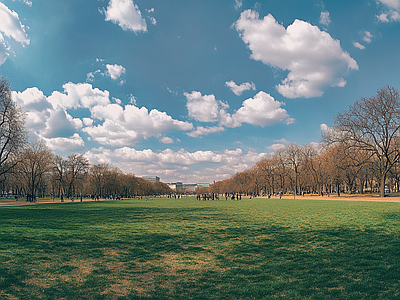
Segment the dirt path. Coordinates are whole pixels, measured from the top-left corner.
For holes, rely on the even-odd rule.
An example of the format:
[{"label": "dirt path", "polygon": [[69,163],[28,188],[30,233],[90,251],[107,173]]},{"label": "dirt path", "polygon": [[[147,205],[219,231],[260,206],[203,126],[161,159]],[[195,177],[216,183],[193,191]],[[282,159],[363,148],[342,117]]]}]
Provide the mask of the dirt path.
[{"label": "dirt path", "polygon": [[[40,200],[36,202],[27,202],[24,200],[19,200],[17,201],[13,200],[9,199],[11,200],[0,200],[0,207],[3,206],[15,206],[32,205],[36,205],[52,203],[61,203],[59,204],[67,203],[80,202],[80,199],[76,199],[73,201],[72,201],[69,199],[65,199],[64,202],[61,202],[60,199],[57,199],[53,201],[51,200],[46,201],[44,200]],[[89,198],[86,198],[82,199],[82,202],[94,201],[93,199]]]},{"label": "dirt path", "polygon": [[[329,195],[322,196],[318,195],[318,196],[314,195],[310,196],[311,195],[301,196],[296,196],[296,199],[300,200],[304,199],[305,200],[323,200],[350,201],[364,201],[385,202],[400,202],[400,197],[386,197],[382,198],[374,195],[351,195],[343,194],[339,197],[335,194],[327,196]],[[284,196],[283,199],[293,199],[293,196]],[[280,198],[278,197],[271,197],[274,198]]]}]

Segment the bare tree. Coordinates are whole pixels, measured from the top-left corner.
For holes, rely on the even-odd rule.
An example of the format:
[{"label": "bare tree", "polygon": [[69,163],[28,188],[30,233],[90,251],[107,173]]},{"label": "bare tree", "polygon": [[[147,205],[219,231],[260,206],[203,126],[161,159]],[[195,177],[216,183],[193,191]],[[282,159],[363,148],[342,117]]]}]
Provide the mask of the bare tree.
[{"label": "bare tree", "polygon": [[284,154],[284,156],[286,163],[291,169],[294,176],[294,198],[295,200],[298,190],[298,178],[300,170],[300,166],[303,164],[304,158],[303,160],[302,150],[300,146],[294,143],[290,143],[283,148]]},{"label": "bare tree", "polygon": [[110,167],[106,164],[95,164],[97,165],[93,165],[90,167],[90,171],[92,183],[94,187],[95,192],[94,193],[100,197],[103,195],[106,182],[106,177],[110,169]]},{"label": "bare tree", "polygon": [[44,179],[43,176],[53,168],[53,163],[54,159],[51,151],[43,142],[39,141],[40,142],[31,143],[21,154],[21,159],[16,169],[19,177],[20,175],[24,182],[28,192],[32,197],[36,196],[36,192]]},{"label": "bare tree", "polygon": [[75,191],[74,190],[75,185],[76,181],[83,179],[83,174],[87,173],[89,168],[89,162],[87,158],[80,154],[73,153],[69,155],[65,161],[66,171],[66,178],[68,186],[68,195],[69,197],[73,197]]},{"label": "bare tree", "polygon": [[384,198],[386,177],[391,168],[400,158],[399,138],[400,124],[400,99],[398,90],[390,86],[386,86],[378,90],[377,95],[369,98],[362,98],[351,105],[348,111],[338,113],[334,120],[335,125],[333,130],[327,130],[323,139],[329,143],[340,143],[369,152],[371,156],[375,156],[379,162],[379,173],[380,196]]},{"label": "bare tree", "polygon": [[66,168],[66,162],[64,158],[58,155],[54,156],[53,179],[54,183],[57,183],[57,188],[58,196],[64,195],[65,193],[65,189],[64,191],[65,185],[65,179],[67,166]]},{"label": "bare tree", "polygon": [[12,99],[10,85],[9,81],[0,75],[0,175],[6,173],[18,163],[18,159],[10,159],[14,157],[23,149],[27,142],[27,130],[25,126],[25,115],[20,107],[16,105]]}]

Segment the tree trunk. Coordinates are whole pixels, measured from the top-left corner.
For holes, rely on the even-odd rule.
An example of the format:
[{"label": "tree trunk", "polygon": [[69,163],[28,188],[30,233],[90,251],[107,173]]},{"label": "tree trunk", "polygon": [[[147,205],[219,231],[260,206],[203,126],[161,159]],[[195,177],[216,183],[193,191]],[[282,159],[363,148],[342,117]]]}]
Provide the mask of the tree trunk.
[{"label": "tree trunk", "polygon": [[384,174],[381,174],[380,183],[380,197],[385,197],[385,185],[386,177],[386,173],[382,173]]}]

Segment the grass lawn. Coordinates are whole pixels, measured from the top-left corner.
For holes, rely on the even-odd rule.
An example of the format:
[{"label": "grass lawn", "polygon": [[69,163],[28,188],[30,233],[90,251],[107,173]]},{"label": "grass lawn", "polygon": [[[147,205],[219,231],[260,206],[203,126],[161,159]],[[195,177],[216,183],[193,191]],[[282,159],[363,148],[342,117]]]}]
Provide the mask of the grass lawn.
[{"label": "grass lawn", "polygon": [[387,203],[307,200],[245,199],[241,201],[197,201],[193,198],[177,199],[158,198],[150,201],[138,200],[87,202],[73,202],[12,207],[0,207],[0,299],[239,299],[272,299],[276,298],[299,299],[400,299],[400,203]]}]

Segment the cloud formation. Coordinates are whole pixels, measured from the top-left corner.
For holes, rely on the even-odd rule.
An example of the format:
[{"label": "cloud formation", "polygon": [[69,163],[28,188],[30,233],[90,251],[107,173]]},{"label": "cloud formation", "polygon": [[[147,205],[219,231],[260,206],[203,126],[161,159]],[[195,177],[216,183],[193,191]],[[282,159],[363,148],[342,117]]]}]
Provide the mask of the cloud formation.
[{"label": "cloud formation", "polygon": [[131,0],[110,0],[107,9],[104,10],[105,16],[105,21],[111,21],[116,24],[117,24],[124,30],[130,30],[136,32],[142,31],[147,32],[147,25],[145,19],[142,17],[141,12],[136,4]]},{"label": "cloud formation", "polygon": [[229,87],[235,95],[239,96],[244,92],[242,91],[251,90],[249,89],[255,90],[256,88],[255,84],[252,81],[251,83],[247,82],[243,83],[238,86],[232,79],[231,81],[229,81],[225,82],[225,85]]},{"label": "cloud formation", "polygon": [[283,103],[275,100],[272,96],[267,93],[261,91],[252,98],[247,99],[243,102],[241,107],[233,114],[226,113],[224,109],[221,112],[221,124],[227,127],[238,127],[245,123],[253,125],[265,127],[277,123],[286,121],[287,125],[294,121],[289,116],[286,110],[281,107]]},{"label": "cloud formation", "polygon": [[126,70],[123,66],[115,64],[114,65],[108,64],[106,64],[107,72],[106,74],[112,78],[114,80],[116,80],[120,78],[122,74],[123,74],[127,71]]},{"label": "cloud formation", "polygon": [[322,11],[320,15],[320,19],[319,21],[322,25],[329,26],[329,25],[331,22],[330,15],[328,11]]},{"label": "cloud formation", "polygon": [[270,13],[261,20],[257,11],[247,10],[241,13],[240,17],[234,25],[240,36],[252,52],[250,57],[255,60],[261,61],[265,64],[289,71],[288,75],[277,88],[280,93],[287,98],[310,97],[320,97],[323,93],[323,89],[329,86],[336,86],[343,87],[347,82],[342,78],[350,70],[359,70],[356,62],[347,52],[343,51],[338,40],[333,39],[328,33],[304,21],[296,20],[286,28],[277,22]]},{"label": "cloud formation", "polygon": [[400,22],[400,0],[379,0],[377,1],[384,5],[384,10],[381,14],[376,16],[379,21],[386,23],[393,21],[398,22]]},{"label": "cloud formation", "polygon": [[[124,106],[121,102],[111,103],[109,92],[100,90],[87,83],[81,83],[75,84],[70,82],[63,85],[64,92],[54,91],[48,98],[36,87],[27,89],[22,92],[13,92],[13,98],[27,113],[27,124],[33,136],[45,140],[49,147],[54,150],[59,150],[64,146],[68,149],[84,146],[84,142],[79,132],[87,133],[92,140],[104,145],[118,146],[134,144],[142,140],[152,137],[161,137],[164,133],[176,130],[188,131],[193,129],[193,125],[188,122],[176,120],[165,113],[154,109],[149,112],[145,107],[140,108],[130,104]],[[76,118],[72,116],[77,108],[91,117]],[[164,138],[163,142],[169,141]]]},{"label": "cloud formation", "polygon": [[8,39],[13,39],[24,47],[30,44],[30,40],[25,30],[25,26],[20,22],[18,14],[14,11],[9,9],[6,5],[0,2],[0,62],[0,66],[4,63],[9,56],[10,51],[11,47],[8,42]]},{"label": "cloud formation", "polygon": [[[190,152],[183,149],[175,151],[168,148],[164,150],[156,152],[150,149],[139,150],[129,147],[123,147],[112,150],[101,147],[89,150],[85,154],[92,164],[103,163],[111,163],[127,173],[134,169],[136,175],[141,176],[151,174],[159,176],[165,183],[171,178],[176,181],[191,182],[211,182],[215,180],[225,179],[236,173],[249,168],[264,157],[267,153],[257,153],[253,151],[249,151],[245,153],[239,148],[232,150],[226,149],[222,152],[208,151],[200,151]],[[196,170],[196,166],[205,165],[213,165],[202,170]]]},{"label": "cloud formation", "polygon": [[238,110],[232,114],[227,111],[229,105],[221,101],[217,101],[214,95],[203,95],[196,90],[191,93],[185,93],[187,100],[187,105],[189,116],[200,122],[219,122],[220,126],[204,128],[200,126],[194,131],[187,134],[190,136],[196,137],[202,134],[207,134],[214,132],[222,131],[222,126],[233,128],[239,127],[244,123],[262,127],[271,125],[275,123],[282,122],[289,124],[293,123],[294,119],[290,118],[286,110],[281,107],[284,103],[277,101],[269,94],[261,91],[252,98],[246,99]]},{"label": "cloud formation", "polygon": [[353,42],[353,44],[356,48],[361,49],[365,49],[365,46],[361,44],[358,42]]}]

